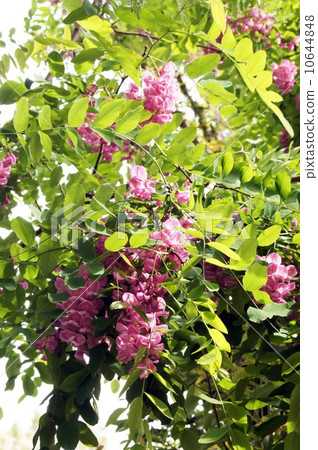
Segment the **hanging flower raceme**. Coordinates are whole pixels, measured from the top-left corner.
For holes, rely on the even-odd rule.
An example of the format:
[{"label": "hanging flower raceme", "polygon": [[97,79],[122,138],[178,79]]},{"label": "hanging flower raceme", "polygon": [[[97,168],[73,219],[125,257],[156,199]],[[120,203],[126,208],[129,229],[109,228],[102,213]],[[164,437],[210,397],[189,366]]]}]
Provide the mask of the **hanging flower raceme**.
[{"label": "hanging flower raceme", "polygon": [[137,165],[130,168],[130,178],[129,185],[130,191],[127,196],[139,198],[138,199],[142,200],[150,200],[152,195],[155,191],[156,181],[152,181],[148,179],[148,175],[146,169],[142,166]]},{"label": "hanging flower raceme", "polygon": [[277,87],[281,90],[283,94],[289,93],[292,89],[296,81],[295,77],[297,73],[297,67],[295,63],[288,60],[283,60],[278,66],[275,62],[271,65],[271,69],[273,73],[273,79]]},{"label": "hanging flower raceme", "polygon": [[[156,371],[156,365],[159,361],[160,357],[159,353],[164,349],[162,338],[168,325],[162,323],[162,319],[168,317],[169,313],[165,311],[166,305],[164,298],[167,291],[161,284],[168,278],[163,262],[165,257],[159,247],[155,246],[149,250],[127,249],[124,253],[124,259],[118,254],[114,254],[105,258],[103,262],[106,267],[113,265],[112,276],[117,286],[112,295],[113,300],[122,302],[125,307],[121,311],[116,324],[116,330],[119,334],[116,339],[116,346],[118,353],[118,359],[121,363],[126,364],[134,360],[139,350],[144,348],[144,355],[138,364],[137,368],[142,369],[141,378],[148,377],[149,370]],[[104,241],[108,239],[101,235],[96,245],[96,250],[99,255],[105,253]]]},{"label": "hanging flower raceme", "polygon": [[191,191],[191,184],[188,180],[183,183],[183,187],[184,189],[176,191],[176,197],[179,203],[182,204],[188,203],[190,199]]},{"label": "hanging flower raceme", "polygon": [[267,14],[256,5],[247,13],[246,17],[241,17],[232,22],[232,29],[234,34],[245,33],[250,30],[254,34],[258,32],[264,36],[269,34],[272,29],[274,25],[274,14],[269,13]]},{"label": "hanging flower raceme", "polygon": [[0,186],[3,186],[7,184],[10,176],[11,170],[11,166],[15,164],[16,164],[17,160],[16,156],[12,153],[9,154],[9,155],[0,160]]},{"label": "hanging flower raceme", "polygon": [[170,218],[163,222],[163,230],[158,232],[151,233],[150,238],[158,240],[162,242],[158,247],[167,253],[166,258],[170,262],[174,263],[174,268],[175,270],[189,258],[189,252],[185,248],[188,243],[192,238],[179,229],[184,228],[188,225],[184,224],[176,218]]},{"label": "hanging flower raceme", "polygon": [[89,120],[84,122],[80,127],[76,128],[78,132],[83,139],[85,146],[91,146],[91,151],[94,153],[101,151],[102,153],[102,160],[109,162],[113,159],[113,154],[121,149],[119,146],[113,142],[109,143],[91,128],[91,124],[96,116],[96,113],[87,113],[86,115]]},{"label": "hanging flower raceme", "polygon": [[300,40],[300,36],[296,36],[291,40],[287,42],[282,42],[281,35],[280,33],[277,33],[277,42],[281,48],[286,48],[290,51],[293,51],[299,44]]},{"label": "hanging flower raceme", "polygon": [[70,345],[76,349],[75,358],[83,360],[84,354],[88,354],[88,350],[101,342],[107,340],[94,337],[93,319],[103,307],[104,303],[98,296],[99,291],[107,284],[107,278],[100,280],[92,280],[88,278],[89,272],[82,264],[79,269],[79,276],[85,280],[84,286],[75,290],[70,289],[65,283],[62,277],[58,277],[55,282],[55,286],[58,294],[66,292],[71,296],[64,302],[59,302],[55,305],[66,313],[58,318],[52,327],[56,328],[54,332],[41,338],[34,343],[35,347],[42,351],[46,348],[51,351],[54,351],[60,341]]},{"label": "hanging flower raceme", "polygon": [[285,303],[287,298],[296,287],[296,283],[290,280],[297,275],[297,271],[295,267],[291,265],[286,266],[282,264],[282,260],[279,254],[273,252],[265,257],[257,257],[257,258],[265,261],[268,263],[267,272],[268,278],[266,283],[260,290],[264,291],[268,293],[272,301],[276,303]]},{"label": "hanging flower raceme", "polygon": [[[172,112],[176,110],[176,105],[179,95],[179,90],[177,86],[175,77],[176,67],[172,61],[162,66],[157,77],[149,71],[145,71],[142,76],[143,82],[145,86],[143,90],[144,101],[143,104],[145,109],[153,113],[150,121],[160,124],[171,122],[172,118]],[[128,90],[125,92],[124,97],[129,99],[142,100],[138,86],[133,83],[131,83]]]}]

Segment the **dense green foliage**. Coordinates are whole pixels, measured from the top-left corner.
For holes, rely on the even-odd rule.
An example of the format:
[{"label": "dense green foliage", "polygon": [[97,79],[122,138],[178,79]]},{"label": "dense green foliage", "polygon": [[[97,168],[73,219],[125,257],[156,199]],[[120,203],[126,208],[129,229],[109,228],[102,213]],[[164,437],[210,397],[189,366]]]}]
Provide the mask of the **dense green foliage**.
[{"label": "dense green foliage", "polygon": [[[233,34],[225,12],[234,20],[252,9],[254,3],[214,0],[166,0],[96,1],[66,0],[56,4],[35,0],[25,25],[31,36],[13,55],[4,55],[0,63],[0,105],[16,104],[14,117],[0,128],[0,159],[12,153],[18,158],[5,185],[0,188],[0,227],[8,232],[0,241],[0,356],[6,359],[7,390],[13,390],[17,379],[22,378],[25,395],[36,396],[41,382],[53,385],[46,413],[41,417],[34,438],[34,449],[75,449],[79,441],[88,447],[98,447],[98,440],[88,427],[98,422],[97,402],[101,385],[106,379],[116,392],[120,380],[126,380],[121,395],[126,397],[130,409],[117,409],[107,421],[130,434],[122,449],[256,449],[295,450],[299,448],[299,301],[298,294],[299,256],[299,111],[296,106],[298,81],[290,93],[282,93],[272,81],[271,63],[287,59],[298,64],[299,54],[277,45],[277,32],[288,42],[298,34],[297,16],[300,5],[292,1],[267,2],[266,12],[275,13],[275,25],[266,38],[250,32]],[[169,315],[161,320],[169,328],[162,331],[163,349],[155,369],[142,378],[138,363],[149,356],[144,346],[130,363],[120,361],[115,343],[119,333],[116,324],[126,305],[113,297],[119,283],[111,269],[102,264],[106,256],[119,258],[126,268],[117,272],[124,279],[142,270],[142,261],[132,264],[129,249],[160,251],[150,233],[162,229],[162,224],[168,216],[178,217],[187,257],[176,267],[169,258],[163,261],[166,278],[160,281]],[[108,279],[97,295],[105,302],[102,310],[94,318],[94,336],[108,338],[89,348],[83,360],[76,359],[74,346],[61,341],[53,351],[44,349],[45,359],[33,343],[51,332],[63,312],[55,304],[69,300],[69,295],[56,290],[56,277],[62,278],[65,286],[75,291],[85,286],[80,269],[84,264],[90,280]],[[170,60],[176,64],[180,95],[172,120],[164,124],[151,122],[151,115],[141,100],[124,97],[131,81],[141,88],[144,71],[154,72]],[[279,253],[283,266],[296,266],[295,289],[279,303],[262,288],[268,281],[268,254]],[[144,166],[156,186],[150,200],[133,197],[128,185],[130,165]],[[109,161],[88,145],[81,129],[87,127],[106,143],[117,146]],[[22,74],[31,59],[49,73],[41,80],[25,79]],[[12,210],[21,202],[28,206],[32,217],[11,217]],[[6,79],[11,63],[20,68],[20,80]],[[186,186],[191,191],[189,201],[181,203],[175,194]],[[278,138],[284,127],[291,141],[283,149]],[[136,306],[134,310],[147,323],[146,311]],[[95,245],[107,236],[102,255]],[[207,277],[207,265],[218,274],[218,278]],[[181,219],[191,220],[191,227],[181,226]]]}]

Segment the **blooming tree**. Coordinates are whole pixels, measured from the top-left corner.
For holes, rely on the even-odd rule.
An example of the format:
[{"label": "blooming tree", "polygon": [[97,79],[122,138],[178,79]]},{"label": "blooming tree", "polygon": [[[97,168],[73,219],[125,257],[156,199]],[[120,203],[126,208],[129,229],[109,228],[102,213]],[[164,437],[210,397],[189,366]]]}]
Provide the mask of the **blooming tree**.
[{"label": "blooming tree", "polygon": [[[22,379],[25,396],[35,396],[42,382],[53,387],[46,401],[47,409],[34,433],[33,448],[73,450],[80,442],[88,447],[99,447],[98,439],[89,428],[104,418],[102,404],[98,415],[98,399],[103,379],[111,383],[115,392],[124,381],[120,395],[126,398],[128,407],[115,410],[107,420],[119,430],[128,430],[122,449],[298,449],[299,433],[299,148],[298,43],[297,12],[300,6],[292,2],[275,2],[275,12],[251,3],[241,11],[241,2],[202,1],[100,0],[33,0],[26,26],[31,38],[11,55],[4,54],[0,62],[0,104],[16,104],[14,116],[0,128],[0,210],[2,230],[0,272],[0,354],[6,360],[7,390],[13,390],[17,379]],[[23,76],[31,59],[48,74],[30,79]],[[30,220],[12,215],[18,202],[30,210]],[[22,75],[17,81],[7,78],[11,63],[19,66]]]}]

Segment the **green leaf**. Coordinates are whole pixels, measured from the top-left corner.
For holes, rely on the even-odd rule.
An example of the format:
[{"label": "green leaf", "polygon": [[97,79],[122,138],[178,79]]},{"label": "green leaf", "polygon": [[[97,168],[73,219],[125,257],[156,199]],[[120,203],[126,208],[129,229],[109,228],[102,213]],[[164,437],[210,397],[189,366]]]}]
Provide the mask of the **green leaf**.
[{"label": "green leaf", "polygon": [[286,434],[288,435],[284,438],[284,450],[299,450],[300,448],[300,436],[298,433],[294,432],[293,433]]},{"label": "green leaf", "polygon": [[230,436],[233,447],[236,450],[249,450],[251,449],[249,437],[244,433],[236,429],[232,428],[231,431]]},{"label": "green leaf", "polygon": [[268,317],[267,313],[261,309],[255,308],[253,307],[249,307],[247,311],[247,313],[249,320],[255,323],[260,323],[267,319]]},{"label": "green leaf", "polygon": [[217,359],[217,355],[215,352],[211,352],[205,355],[204,355],[197,360],[197,364],[202,365],[206,365],[213,364]]},{"label": "green leaf", "polygon": [[220,405],[224,402],[220,402],[222,401],[216,399],[200,393],[200,394],[197,395],[197,397],[204,401],[209,403],[212,404]]},{"label": "green leaf", "polygon": [[[142,371],[141,369],[134,369],[130,374],[122,390],[121,391],[119,396],[121,396],[135,381],[139,378]],[[144,348],[143,348],[142,349],[143,354],[145,350]]]},{"label": "green leaf", "polygon": [[291,305],[287,303],[280,304],[272,302],[273,303],[268,304],[264,306],[263,310],[268,316],[270,318],[274,316],[286,317],[287,316],[291,313]]},{"label": "green leaf", "polygon": [[269,404],[265,402],[257,399],[251,399],[246,403],[245,408],[249,410],[255,410],[260,409],[268,405]]},{"label": "green leaf", "polygon": [[272,84],[272,76],[273,76],[271,71],[264,71],[257,75],[255,82],[255,87],[260,89],[264,90]]},{"label": "green leaf", "polygon": [[239,62],[244,62],[246,61],[252,56],[253,52],[253,44],[250,38],[244,38],[240,41],[239,41],[234,51],[234,58]]},{"label": "green leaf", "polygon": [[32,396],[34,392],[35,387],[34,383],[30,377],[31,376],[25,375],[22,377],[23,387],[23,388],[25,395],[29,395]]},{"label": "green leaf", "polygon": [[41,131],[38,131],[38,132],[40,139],[41,144],[44,150],[45,156],[49,159],[51,158],[52,152],[52,141],[50,137],[45,133]]},{"label": "green leaf", "polygon": [[56,51],[52,51],[48,56],[48,60],[50,71],[54,76],[58,78],[63,76],[65,70],[62,55]]},{"label": "green leaf", "polygon": [[236,114],[237,110],[237,108],[233,105],[225,105],[221,107],[219,111],[222,116],[225,117],[230,117],[235,114]]},{"label": "green leaf", "polygon": [[202,444],[209,444],[214,443],[218,441],[222,438],[229,432],[230,428],[231,427],[225,427],[223,428],[217,428],[210,430],[199,439],[199,443]]},{"label": "green leaf", "polygon": [[29,122],[29,106],[26,98],[21,98],[17,103],[16,110],[13,121],[14,127],[17,133],[18,132],[22,132],[26,130],[27,130]]},{"label": "green leaf", "polygon": [[287,173],[284,171],[280,171],[276,176],[275,184],[282,199],[285,200],[289,195],[291,191],[291,180]]},{"label": "green leaf", "polygon": [[221,163],[222,167],[222,172],[223,178],[227,176],[232,170],[234,165],[234,159],[231,153],[227,152],[223,155]]},{"label": "green leaf", "polygon": [[210,4],[211,8],[212,16],[215,22],[219,28],[222,33],[224,33],[226,28],[226,16],[224,10],[223,2],[220,0],[208,0]]},{"label": "green leaf", "polygon": [[46,131],[44,130],[49,130],[52,128],[51,115],[51,109],[49,105],[44,105],[41,110],[41,111],[38,116],[38,122],[41,129],[41,130]]},{"label": "green leaf", "polygon": [[57,438],[58,442],[64,450],[75,450],[79,441],[79,429],[78,424],[74,421],[68,421],[59,425],[57,431]]},{"label": "green leaf", "polygon": [[0,86],[0,104],[12,104],[19,100],[20,98],[27,90],[24,84],[16,82],[16,81],[9,80]]},{"label": "green leaf", "polygon": [[143,402],[142,397],[136,397],[131,403],[128,415],[128,424],[130,431],[132,437],[137,436],[142,428],[142,412]]},{"label": "green leaf", "polygon": [[102,104],[100,111],[95,118],[93,124],[94,127],[103,129],[108,127],[116,121],[120,114],[124,105],[123,100],[119,99],[114,99],[116,100],[111,100],[106,102]]},{"label": "green leaf", "polygon": [[244,269],[254,262],[256,256],[256,252],[258,243],[257,239],[251,238],[253,239],[246,239],[240,247],[237,252],[239,257],[241,258],[240,261],[230,260],[230,263],[233,269],[238,270],[242,270]]},{"label": "green leaf", "polygon": [[210,325],[220,331],[227,334],[228,332],[227,328],[226,327],[220,318],[214,313],[210,311],[203,311],[205,312],[200,312],[200,314],[203,320]]},{"label": "green leaf", "polygon": [[118,379],[114,379],[113,381],[112,379],[111,386],[111,390],[113,394],[117,393],[120,388],[120,383]]},{"label": "green leaf", "polygon": [[229,343],[226,340],[223,334],[219,331],[215,329],[210,329],[209,332],[216,346],[220,348],[222,350],[224,350],[228,352],[231,352],[231,348]]},{"label": "green leaf", "polygon": [[122,414],[126,411],[127,411],[127,408],[119,408],[112,412],[107,421],[106,426],[106,427],[110,425],[114,425],[115,424],[117,420],[120,416]]},{"label": "green leaf", "polygon": [[264,291],[255,290],[254,292],[253,290],[253,295],[256,301],[261,304],[265,305],[271,303],[272,303],[272,301],[268,293]]},{"label": "green leaf", "polygon": [[225,409],[229,416],[230,416],[234,423],[240,426],[244,426],[248,424],[248,419],[246,410],[242,407],[234,404],[230,402],[224,402]]},{"label": "green leaf", "polygon": [[87,370],[80,370],[69,375],[63,380],[60,387],[62,391],[67,392],[72,392],[76,390],[77,388],[81,383],[87,376],[88,375]]},{"label": "green leaf", "polygon": [[231,27],[228,27],[221,41],[221,48],[225,50],[227,50],[234,49],[237,43],[234,35],[232,31]]},{"label": "green leaf", "polygon": [[263,89],[257,88],[257,91],[260,96],[266,105],[274,112],[281,122],[291,137],[295,136],[294,135],[294,132],[290,124],[284,116],[280,109],[273,103],[272,102],[269,96],[267,91]]},{"label": "green leaf", "polygon": [[145,110],[143,106],[141,104],[138,108],[132,111],[127,112],[127,114],[117,123],[115,131],[118,133],[126,133],[135,129],[139,123],[144,121],[150,118],[152,114],[151,112]]},{"label": "green leaf", "polygon": [[146,392],[145,394],[147,395],[147,396],[152,402],[160,411],[163,414],[167,417],[172,420],[173,418],[171,414],[170,410],[166,404],[161,400],[154,396]]},{"label": "green leaf", "polygon": [[78,21],[79,24],[86,29],[89,30],[93,31],[99,34],[100,36],[105,37],[112,33],[112,29],[110,23],[104,19],[102,19],[98,16],[97,15],[93,15],[93,16],[86,18],[88,19]]},{"label": "green leaf", "polygon": [[88,107],[89,99],[85,97],[78,100],[72,105],[69,111],[68,116],[68,124],[72,127],[78,127],[82,125],[85,119],[86,112]]},{"label": "green leaf", "polygon": [[201,447],[198,442],[198,438],[199,438],[198,432],[191,429],[186,428],[182,433],[180,439],[182,447],[183,450],[199,450],[202,448]]},{"label": "green leaf", "polygon": [[86,49],[77,54],[76,56],[72,58],[71,62],[75,64],[81,64],[85,62],[89,62],[93,63],[104,54],[104,51],[100,49],[96,48],[89,48],[91,49]]},{"label": "green leaf", "polygon": [[36,164],[41,160],[42,154],[42,147],[39,134],[38,133],[34,133],[31,137],[29,148],[31,159],[31,161],[35,164]]},{"label": "green leaf", "polygon": [[[66,190],[66,193],[64,201],[64,206],[70,205],[75,207],[76,206],[84,205],[86,197],[85,196],[85,192],[83,187],[80,183],[76,183],[72,185]],[[69,210],[71,209],[67,208],[67,212],[71,211]]]},{"label": "green leaf", "polygon": [[110,199],[114,191],[114,189],[112,185],[108,184],[103,184],[99,186],[99,187],[96,191],[94,196],[91,201],[91,205],[90,203],[91,208],[97,211],[101,210],[101,205],[103,205],[107,203]]},{"label": "green leaf", "polygon": [[251,76],[255,76],[258,75],[264,70],[266,61],[266,52],[263,50],[259,50],[250,57],[247,63],[246,68],[246,73]]},{"label": "green leaf", "polygon": [[263,247],[268,246],[272,244],[279,238],[281,231],[281,227],[278,225],[274,225],[266,229],[261,232],[257,239],[258,241],[259,246]]},{"label": "green leaf", "polygon": [[140,129],[135,138],[136,142],[143,145],[148,143],[153,139],[159,136],[161,129],[160,125],[155,123],[149,123]]},{"label": "green leaf", "polygon": [[112,235],[107,238],[104,244],[105,248],[110,251],[113,252],[117,252],[123,248],[124,248],[128,241],[128,235],[122,232],[114,232]]},{"label": "green leaf", "polygon": [[31,223],[20,217],[18,217],[11,220],[11,227],[14,232],[15,232],[17,236],[25,245],[30,246],[34,245],[35,241],[35,232],[31,224]]},{"label": "green leaf", "polygon": [[97,447],[99,443],[98,440],[94,434],[88,427],[84,422],[78,422],[79,428],[79,433],[80,431],[79,438],[80,442],[87,446],[92,447]]},{"label": "green leaf", "polygon": [[253,291],[257,290],[266,284],[267,278],[267,268],[266,266],[256,262],[248,268],[243,278],[243,284],[244,288],[248,291]]},{"label": "green leaf", "polygon": [[225,245],[217,241],[215,242],[208,242],[208,246],[209,246],[223,253],[234,260],[238,261],[241,259],[238,254],[235,253],[235,252]]},{"label": "green leaf", "polygon": [[133,248],[138,248],[144,245],[147,241],[149,237],[149,232],[145,229],[140,229],[134,233],[130,238],[130,246]]},{"label": "green leaf", "polygon": [[299,366],[300,362],[300,352],[296,352],[287,358],[287,362],[284,362],[282,369],[282,375],[287,375],[293,371],[293,367],[295,369]]},{"label": "green leaf", "polygon": [[197,78],[201,76],[211,72],[216,67],[220,60],[220,56],[216,53],[212,53],[197,58],[189,64],[187,65],[185,70],[187,74],[190,78]]},{"label": "green leaf", "polygon": [[78,21],[82,21],[90,17],[91,16],[96,15],[96,9],[86,0],[84,0],[83,6],[80,7],[70,12],[70,14],[62,21],[66,24],[71,24]]},{"label": "green leaf", "polygon": [[156,379],[169,391],[176,393],[174,389],[170,383],[157,372],[151,372]]}]

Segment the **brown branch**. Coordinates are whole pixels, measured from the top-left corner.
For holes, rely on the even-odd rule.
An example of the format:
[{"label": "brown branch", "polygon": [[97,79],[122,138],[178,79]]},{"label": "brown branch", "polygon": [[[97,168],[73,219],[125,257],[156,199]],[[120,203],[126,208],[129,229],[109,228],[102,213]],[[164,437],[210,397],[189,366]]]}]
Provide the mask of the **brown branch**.
[{"label": "brown branch", "polygon": [[100,161],[102,156],[103,150],[103,144],[104,143],[100,144],[100,147],[97,159],[95,163],[94,167],[92,171],[92,174],[96,174],[98,167]]}]

